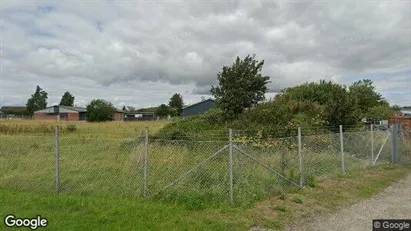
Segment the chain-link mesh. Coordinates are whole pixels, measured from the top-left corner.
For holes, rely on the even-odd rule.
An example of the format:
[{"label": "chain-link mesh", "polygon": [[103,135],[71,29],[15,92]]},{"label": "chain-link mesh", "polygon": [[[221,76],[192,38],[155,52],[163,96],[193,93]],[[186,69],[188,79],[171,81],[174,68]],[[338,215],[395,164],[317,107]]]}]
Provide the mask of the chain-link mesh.
[{"label": "chain-link mesh", "polygon": [[142,151],[144,147],[144,143],[140,138],[134,139],[113,139],[91,138],[80,138],[66,137],[63,135],[60,139],[60,191],[63,193],[71,193],[85,195],[89,194],[110,195],[120,195],[125,196],[138,195],[141,193],[142,181]]},{"label": "chain-link mesh", "polygon": [[391,134],[392,133],[381,131],[374,131],[373,135],[374,145],[373,150],[374,150],[373,154],[374,158],[374,164],[377,165],[389,162],[391,162],[392,139]]},{"label": "chain-link mesh", "polygon": [[372,159],[372,155],[371,151],[372,141],[371,132],[362,131],[358,132],[347,132],[343,133],[343,145],[345,164],[345,168],[347,172],[350,172],[365,168],[372,165],[373,160]]},{"label": "chain-link mesh", "polygon": [[158,198],[174,201],[181,201],[191,203],[199,203],[203,201],[212,202],[227,201],[227,178],[228,174],[227,149],[227,142],[215,141],[198,141],[176,140],[150,140],[149,147],[149,160],[148,187],[149,195]]},{"label": "chain-link mesh", "polygon": [[54,149],[55,145],[55,141],[54,136],[38,134],[29,136],[13,135],[0,135],[0,187],[19,189],[35,191],[54,192],[55,186],[55,153]]},{"label": "chain-link mesh", "polygon": [[[234,202],[239,205],[246,205],[273,195],[277,195],[302,186],[315,186],[316,181],[342,174],[354,172],[375,164],[380,164],[391,161],[392,140],[390,132],[347,130],[342,134],[322,131],[317,133],[309,133],[303,130],[300,138],[294,130],[287,131],[282,136],[280,131],[265,133],[255,131],[233,131],[230,144],[229,132],[218,131],[210,132],[200,140],[191,140],[185,133],[183,137],[174,136],[173,140],[148,136],[148,134],[138,135],[134,138],[101,138],[84,134],[76,135],[62,132],[56,139],[54,134],[34,135],[0,135],[0,187],[14,188],[28,190],[54,192],[58,189],[58,193],[86,195],[125,196],[136,196],[183,203],[197,207],[206,204]],[[400,151],[402,160],[410,160],[411,142],[405,135],[400,138]],[[59,157],[57,169],[56,165],[56,153]]]},{"label": "chain-link mesh", "polygon": [[317,180],[321,180],[342,173],[342,163],[340,143],[340,134],[336,133],[330,133],[332,134],[318,135],[306,136],[302,136],[303,175],[304,185],[309,185],[314,186]]}]

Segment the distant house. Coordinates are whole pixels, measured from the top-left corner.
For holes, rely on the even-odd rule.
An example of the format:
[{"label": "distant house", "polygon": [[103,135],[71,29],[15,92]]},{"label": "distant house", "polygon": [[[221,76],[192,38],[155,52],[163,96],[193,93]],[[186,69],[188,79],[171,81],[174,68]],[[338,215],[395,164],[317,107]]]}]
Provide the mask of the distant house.
[{"label": "distant house", "polygon": [[24,106],[2,106],[0,109],[0,119],[29,119],[32,117],[28,115],[27,108]]},{"label": "distant house", "polygon": [[[52,106],[45,109],[39,110],[34,112],[34,117],[32,117],[36,120],[54,120],[77,121],[84,121],[86,120],[87,110],[86,108],[78,107],[65,106],[55,105],[56,106]],[[118,109],[114,116],[113,120],[118,121],[124,120],[123,119],[123,112],[119,110]]]},{"label": "distant house", "polygon": [[143,111],[145,112],[139,111],[127,111],[129,112],[124,112],[124,121],[152,121],[156,120],[156,116],[155,112],[151,112]]},{"label": "distant house", "polygon": [[182,114],[183,118],[191,116],[194,116],[203,114],[209,110],[216,107],[216,101],[210,98],[205,100],[204,100],[194,104],[184,107],[183,108],[183,112]]},{"label": "distant house", "polygon": [[55,105],[56,106],[52,106],[45,109],[39,110],[34,112],[34,117],[32,117],[36,120],[56,120],[77,121],[85,121],[86,119],[86,114],[87,110],[86,108],[65,106]]},{"label": "distant house", "polygon": [[8,115],[9,114],[22,114],[26,112],[27,110],[28,109],[24,106],[2,106],[0,109],[0,114]]}]

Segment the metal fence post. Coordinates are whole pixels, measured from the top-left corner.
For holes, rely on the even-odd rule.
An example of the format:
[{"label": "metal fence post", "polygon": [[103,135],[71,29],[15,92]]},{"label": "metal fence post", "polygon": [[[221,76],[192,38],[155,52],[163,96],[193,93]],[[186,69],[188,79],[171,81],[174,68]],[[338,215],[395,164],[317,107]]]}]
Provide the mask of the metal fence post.
[{"label": "metal fence post", "polygon": [[60,174],[59,157],[59,128],[57,125],[55,128],[55,186],[56,194],[59,194],[60,188]]},{"label": "metal fence post", "polygon": [[393,124],[392,127],[392,142],[391,159],[392,163],[395,163],[397,160],[397,144],[398,128],[398,124]]},{"label": "metal fence post", "polygon": [[374,160],[374,128],[373,124],[370,125],[371,137],[371,163],[373,166]]},{"label": "metal fence post", "polygon": [[232,129],[229,129],[229,175],[230,193],[230,202],[233,203],[233,151],[232,134]]},{"label": "metal fence post", "polygon": [[402,152],[401,148],[402,144],[403,128],[402,122],[401,121],[398,125],[398,130],[397,147],[397,162],[402,162]]},{"label": "metal fence post", "polygon": [[147,186],[147,179],[148,161],[148,128],[145,128],[145,134],[144,132],[145,137],[145,141],[144,158],[143,176],[143,195],[145,199],[147,196],[148,187]]},{"label": "metal fence post", "polygon": [[340,137],[341,153],[341,160],[342,172],[343,174],[347,173],[345,171],[345,167],[344,152],[344,148],[343,133],[343,127],[344,126],[340,125]]},{"label": "metal fence post", "polygon": [[300,178],[300,188],[303,188],[303,172],[302,155],[302,142],[301,129],[302,128],[298,127],[298,148],[299,162]]}]

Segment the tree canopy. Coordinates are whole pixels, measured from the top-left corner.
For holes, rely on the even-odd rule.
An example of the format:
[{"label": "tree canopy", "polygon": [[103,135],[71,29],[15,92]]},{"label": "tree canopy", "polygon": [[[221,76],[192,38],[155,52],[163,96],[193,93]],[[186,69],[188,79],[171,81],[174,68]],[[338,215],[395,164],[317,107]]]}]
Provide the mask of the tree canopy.
[{"label": "tree canopy", "polygon": [[328,81],[322,80],[318,83],[312,82],[290,88],[284,89],[277,98],[281,97],[289,100],[293,100],[299,102],[313,102],[324,107],[324,110],[329,126],[334,127],[341,125],[353,126],[359,124],[363,118],[377,120],[388,119],[392,112],[387,101],[377,92],[371,80],[365,79],[354,83],[348,87]]},{"label": "tree canopy", "polygon": [[161,104],[156,110],[156,115],[160,117],[168,116],[170,114],[169,107],[165,104]]},{"label": "tree canopy", "polygon": [[102,99],[93,99],[87,106],[87,121],[92,122],[100,122],[109,121],[113,120],[113,117],[116,111],[116,109],[111,102],[106,101]]},{"label": "tree canopy", "polygon": [[64,93],[59,104],[59,105],[64,106],[74,106],[74,102],[75,98],[71,93],[67,91],[67,92]]},{"label": "tree canopy", "polygon": [[260,61],[255,59],[255,55],[253,56],[248,55],[243,59],[237,57],[234,63],[229,67],[223,66],[222,71],[218,73],[217,78],[219,83],[218,86],[212,86],[210,91],[216,99],[217,106],[223,110],[227,120],[236,118],[246,109],[257,105],[257,103],[265,99],[265,94],[268,89],[266,85],[269,83],[269,76],[264,76],[261,74],[264,63],[264,60]]},{"label": "tree canopy", "polygon": [[170,98],[169,105],[171,114],[175,116],[179,116],[182,115],[182,109],[184,104],[183,99],[181,95],[177,93],[176,93]]},{"label": "tree canopy", "polygon": [[43,90],[40,86],[37,86],[36,89],[35,93],[30,96],[32,97],[28,99],[27,104],[26,102],[27,112],[31,115],[33,115],[35,111],[43,109],[45,109],[47,106],[48,93]]}]

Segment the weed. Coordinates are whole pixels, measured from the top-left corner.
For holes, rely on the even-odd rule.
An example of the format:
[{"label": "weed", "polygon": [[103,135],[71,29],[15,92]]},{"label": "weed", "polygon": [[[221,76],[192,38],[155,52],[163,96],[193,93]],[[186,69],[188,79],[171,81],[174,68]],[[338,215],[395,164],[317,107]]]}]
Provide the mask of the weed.
[{"label": "weed", "polygon": [[286,207],[282,206],[278,206],[274,207],[274,210],[282,212],[286,212],[287,211]]},{"label": "weed", "polygon": [[301,204],[303,203],[303,200],[299,197],[297,197],[292,200],[292,201],[296,203]]}]

